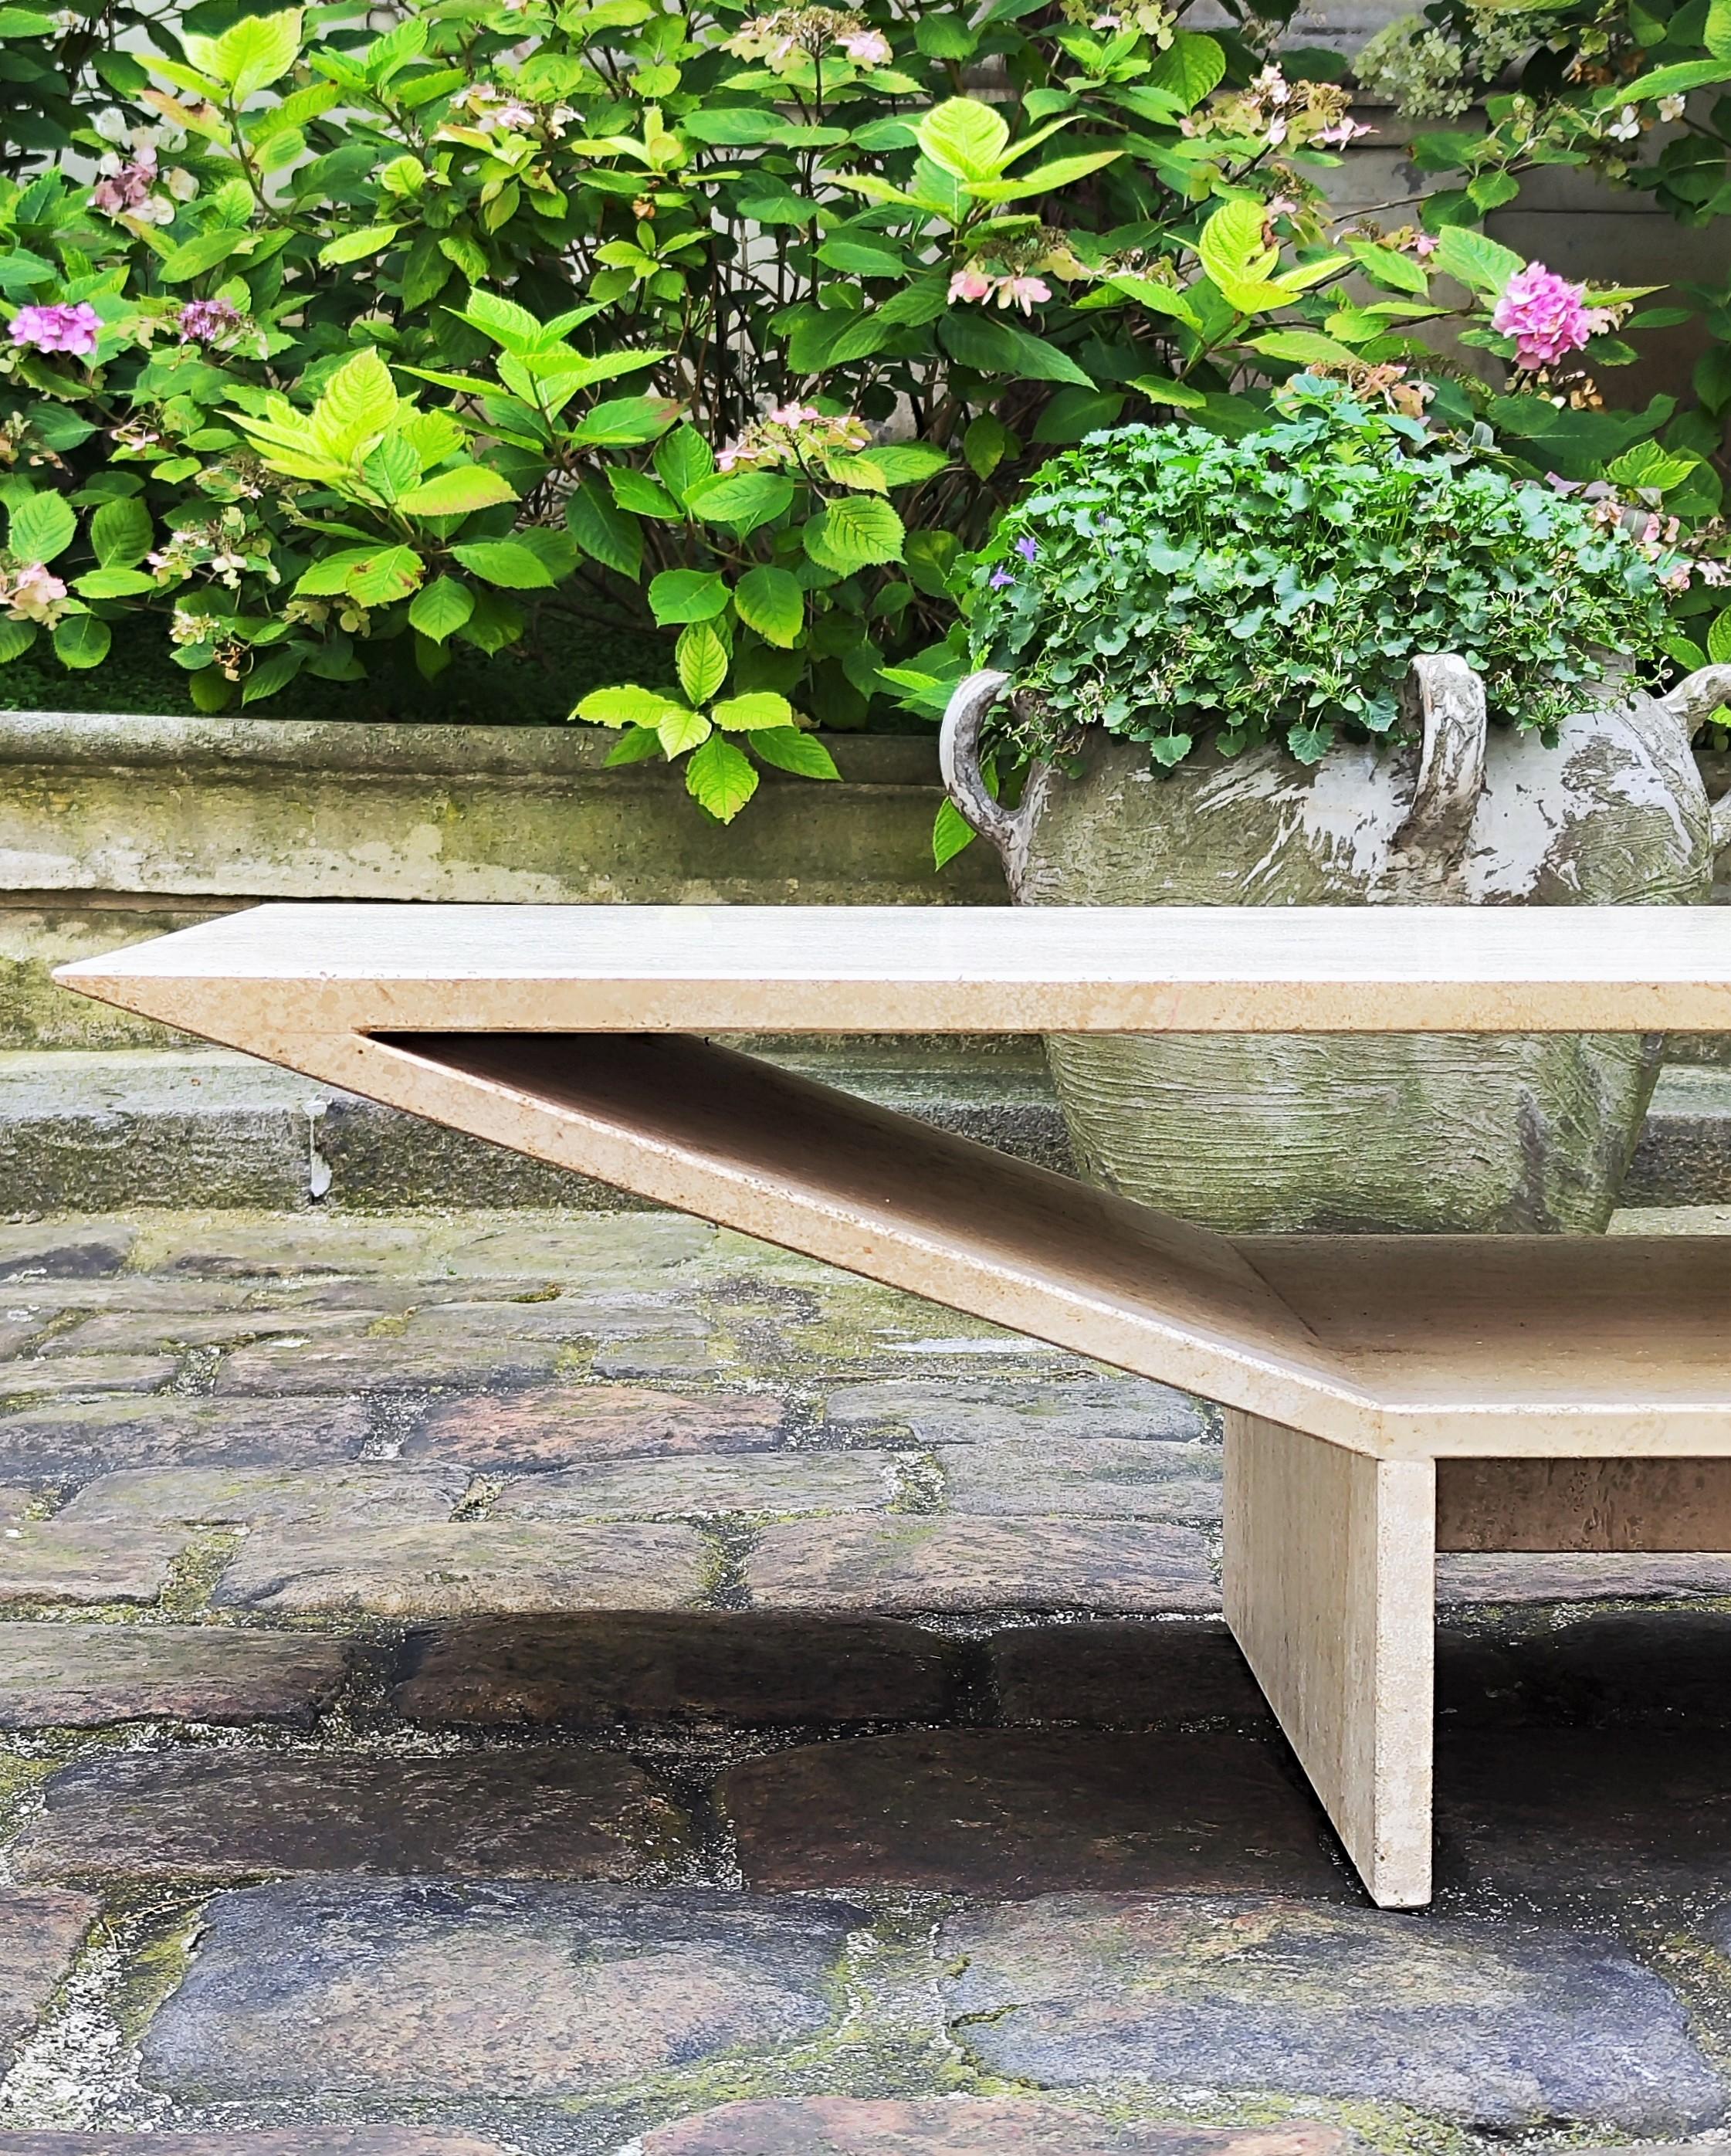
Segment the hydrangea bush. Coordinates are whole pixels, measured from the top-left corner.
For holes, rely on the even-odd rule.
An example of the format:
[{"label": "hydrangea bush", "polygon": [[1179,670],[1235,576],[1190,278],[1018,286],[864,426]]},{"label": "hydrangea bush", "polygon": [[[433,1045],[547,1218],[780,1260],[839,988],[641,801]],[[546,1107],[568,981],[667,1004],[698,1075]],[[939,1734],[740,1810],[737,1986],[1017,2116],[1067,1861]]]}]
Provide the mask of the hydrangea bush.
[{"label": "hydrangea bush", "polygon": [[1361,738],[1405,739],[1414,727],[1402,695],[1415,653],[1455,651],[1483,675],[1493,714],[1550,738],[1613,654],[1649,664],[1661,655],[1669,588],[1687,584],[1695,571],[1651,519],[1633,528],[1616,504],[1522,481],[1489,457],[1440,444],[1419,420],[1301,376],[1282,396],[1277,423],[1232,441],[1191,426],[1133,427],[1099,435],[1047,464],[1005,520],[975,571],[974,658],[1010,672],[1018,686],[1006,740],[1018,756],[1061,757],[1090,726],[1147,743],[1155,766],[1175,766],[1207,737],[1228,755],[1273,738],[1305,763],[1319,760],[1343,726]]},{"label": "hydrangea bush", "polygon": [[[1636,445],[1650,452],[1633,506],[1689,515],[1703,459],[1652,444],[1670,413],[1579,409],[1542,352],[1604,357],[1639,293],[1570,291],[1472,231],[1331,221],[1317,182],[1362,127],[1328,55],[1267,56],[1285,0],[1252,0],[1219,32],[1190,29],[1162,2],[766,10],[715,0],[672,13],[647,0],[422,0],[382,29],[359,8],[244,14],[223,0],[178,17],[0,15],[12,81],[36,86],[0,112],[1,660],[48,639],[67,667],[100,666],[128,616],[160,626],[201,710],[264,707],[300,677],[352,681],[395,651],[434,679],[463,646],[506,666],[560,624],[602,639],[644,627],[665,641],[666,668],[584,699],[579,715],[619,732],[614,757],[679,759],[703,807],[730,819],[769,766],[821,778],[834,768],[814,729],[929,720],[965,660],[965,563],[1042,458],[1098,429],[1177,413],[1227,442],[1262,424],[1270,393],[1305,367],[1410,400],[1442,432],[1496,428],[1532,473],[1591,485]],[[1505,394],[1431,359],[1419,334],[1446,312],[1437,272],[1467,289],[1462,319],[1515,369]]]}]

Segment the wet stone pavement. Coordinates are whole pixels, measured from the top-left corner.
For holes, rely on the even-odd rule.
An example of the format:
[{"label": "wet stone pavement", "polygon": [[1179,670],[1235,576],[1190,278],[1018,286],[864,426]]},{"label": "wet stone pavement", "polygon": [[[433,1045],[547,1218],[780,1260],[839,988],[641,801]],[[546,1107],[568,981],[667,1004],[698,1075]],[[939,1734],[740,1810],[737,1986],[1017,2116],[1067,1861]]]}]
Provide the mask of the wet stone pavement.
[{"label": "wet stone pavement", "polygon": [[1247,2156],[1726,2143],[1731,2128],[1731,1558],[1488,1558],[1444,1565],[1437,1902],[1393,1916],[1367,1906],[1218,1620],[1219,1450],[1212,1414],[1191,1400],[669,1215],[147,1216],[0,1226],[0,2156]]}]

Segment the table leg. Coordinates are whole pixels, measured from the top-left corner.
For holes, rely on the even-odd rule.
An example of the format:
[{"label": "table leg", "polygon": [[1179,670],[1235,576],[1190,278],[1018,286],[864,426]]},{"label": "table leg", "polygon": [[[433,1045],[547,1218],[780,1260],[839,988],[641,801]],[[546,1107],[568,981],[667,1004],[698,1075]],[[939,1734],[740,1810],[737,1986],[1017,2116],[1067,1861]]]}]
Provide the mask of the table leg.
[{"label": "table leg", "polygon": [[1437,1473],[1430,1461],[1382,1461],[1247,1414],[1229,1409],[1226,1419],[1225,1607],[1227,1621],[1373,1899],[1382,1907],[1419,1907],[1431,1897]]}]

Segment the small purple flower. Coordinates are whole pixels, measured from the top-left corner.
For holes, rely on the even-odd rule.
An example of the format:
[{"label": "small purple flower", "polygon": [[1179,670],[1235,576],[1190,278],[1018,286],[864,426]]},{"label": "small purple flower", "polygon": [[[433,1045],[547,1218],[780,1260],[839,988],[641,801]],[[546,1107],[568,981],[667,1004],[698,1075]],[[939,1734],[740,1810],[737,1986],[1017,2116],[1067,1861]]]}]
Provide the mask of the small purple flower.
[{"label": "small purple flower", "polygon": [[101,323],[94,308],[87,302],[46,305],[31,305],[21,308],[10,324],[9,333],[13,346],[49,352],[63,352],[85,357],[95,352]]},{"label": "small purple flower", "polygon": [[239,326],[243,317],[228,300],[218,298],[190,300],[180,309],[177,320],[181,343],[212,344]]},{"label": "small purple flower", "polygon": [[988,585],[993,589],[1001,589],[1014,584],[1016,581],[1014,575],[1006,567],[1001,565],[992,572]]},{"label": "small purple flower", "polygon": [[1015,542],[1015,552],[1026,562],[1032,563],[1037,558],[1038,550],[1037,542],[1030,535],[1024,535]]}]

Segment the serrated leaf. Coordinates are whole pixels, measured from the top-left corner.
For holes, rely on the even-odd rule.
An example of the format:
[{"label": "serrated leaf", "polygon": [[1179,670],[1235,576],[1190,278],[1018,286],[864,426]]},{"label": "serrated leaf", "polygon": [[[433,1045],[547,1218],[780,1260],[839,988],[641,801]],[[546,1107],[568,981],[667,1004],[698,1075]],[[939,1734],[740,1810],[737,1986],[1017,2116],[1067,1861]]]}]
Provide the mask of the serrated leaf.
[{"label": "serrated leaf", "polygon": [[1269,332],[1248,340],[1252,348],[1268,357],[1301,364],[1357,365],[1357,355],[1347,346],[1319,331],[1300,329],[1284,329]]},{"label": "serrated leaf", "polygon": [[658,736],[655,729],[633,726],[625,730],[603,760],[603,768],[611,768],[645,761],[662,752]]},{"label": "serrated leaf", "polygon": [[[230,89],[235,105],[243,105],[257,92],[278,80],[292,69],[300,52],[302,18],[299,9],[268,15],[243,16],[213,42],[187,37],[183,40],[189,59]],[[195,42],[207,49],[203,59],[194,54]]]},{"label": "serrated leaf", "polygon": [[677,640],[675,657],[676,669],[682,688],[693,704],[709,703],[725,682],[730,664],[729,650],[718,630],[707,621],[688,623]]},{"label": "serrated leaf", "polygon": [[8,542],[11,552],[21,563],[33,564],[51,562],[70,544],[76,532],[76,514],[69,503],[57,493],[44,491],[12,501],[9,508]]},{"label": "serrated leaf", "polygon": [[593,407],[571,430],[571,442],[590,446],[637,444],[655,440],[672,425],[679,416],[679,406],[670,400],[653,395],[606,401]]},{"label": "serrated leaf", "polygon": [[1526,267],[1524,258],[1483,234],[1461,225],[1448,225],[1439,236],[1437,246],[1431,259],[1433,267],[1486,296],[1499,295],[1511,277]]},{"label": "serrated leaf", "polygon": [[556,580],[548,567],[535,552],[516,538],[479,541],[452,547],[453,558],[490,584],[514,590],[551,588]]},{"label": "serrated leaf", "polygon": [[940,803],[933,826],[932,845],[934,868],[940,870],[974,841],[976,834],[950,799]]},{"label": "serrated leaf", "polygon": [[1184,111],[1190,111],[1208,97],[1224,79],[1227,70],[1226,51],[1216,39],[1208,34],[1180,29],[1165,51],[1157,54],[1143,80],[1146,86],[1166,92],[1177,100]]},{"label": "serrated leaf", "polygon": [[971,98],[953,98],[937,105],[919,121],[915,133],[923,154],[942,170],[963,181],[995,179],[1002,166],[1009,138],[1008,125],[996,108]]},{"label": "serrated leaf", "polygon": [[878,444],[864,453],[890,488],[921,483],[945,469],[951,461],[948,452],[934,445],[913,443]]},{"label": "serrated leaf", "polygon": [[1731,0],[1711,0],[1704,30],[1703,41],[1709,54],[1718,59],[1731,61]]},{"label": "serrated leaf", "polygon": [[585,481],[583,487],[567,500],[565,513],[567,528],[582,552],[603,566],[636,582],[642,577],[643,536],[633,518],[601,498],[592,481]]},{"label": "serrated leaf", "polygon": [[93,613],[79,613],[62,618],[52,632],[53,648],[64,665],[75,670],[85,670],[100,665],[109,653],[112,639],[109,624]]},{"label": "serrated leaf", "polygon": [[397,223],[379,223],[341,236],[321,249],[317,258],[321,265],[330,267],[356,261],[382,252],[397,236],[402,228]]},{"label": "serrated leaf", "polygon": [[370,347],[355,354],[330,377],[315,404],[310,424],[313,439],[319,448],[340,459],[353,459],[368,442],[385,433],[396,413],[399,400],[387,364],[377,351]]},{"label": "serrated leaf", "polygon": [[369,562],[351,571],[345,589],[363,606],[372,608],[394,603],[418,588],[425,572],[418,555],[407,546],[395,546],[378,551]]},{"label": "serrated leaf", "polygon": [[839,773],[827,747],[813,735],[792,726],[783,728],[766,728],[752,732],[751,751],[763,762],[799,776],[822,780],[839,780]]},{"label": "serrated leaf", "polygon": [[1157,314],[1175,320],[1193,329],[1201,329],[1202,321],[1195,304],[1186,292],[1149,277],[1124,275],[1112,278],[1111,285]]},{"label": "serrated leaf", "polygon": [[1123,153],[1118,149],[1079,154],[1054,160],[1027,173],[997,181],[976,182],[971,191],[982,201],[999,204],[1034,195],[1047,193],[1075,184],[1094,172],[1116,161]]},{"label": "serrated leaf", "polygon": [[1731,663],[1731,607],[1727,607],[1718,614],[1708,630],[1706,641],[1707,656],[1715,664]]},{"label": "serrated leaf", "polygon": [[901,560],[905,541],[905,531],[899,516],[887,501],[873,495],[851,495],[832,501],[803,527],[802,540],[807,554],[821,567],[846,576],[864,567]]},{"label": "serrated leaf", "polygon": [[996,316],[957,309],[941,323],[939,338],[957,362],[982,372],[1004,374],[1014,379],[1053,381],[1092,388],[1093,378],[1057,346]]},{"label": "serrated leaf", "polygon": [[729,599],[725,581],[719,572],[689,569],[677,569],[663,572],[653,579],[648,593],[653,615],[658,624],[667,625],[710,619],[725,610]]},{"label": "serrated leaf", "polygon": [[607,467],[607,475],[609,485],[618,507],[630,513],[676,522],[683,520],[682,506],[660,482],[648,474],[627,467]]},{"label": "serrated leaf", "polygon": [[459,515],[520,499],[516,491],[499,473],[483,465],[472,465],[435,475],[398,495],[395,506],[411,514],[431,516]]},{"label": "serrated leaf", "polygon": [[408,619],[412,629],[440,644],[469,620],[474,610],[474,596],[461,579],[443,575],[417,593],[409,608]]},{"label": "serrated leaf", "polygon": [[135,495],[105,501],[95,510],[90,521],[89,536],[97,562],[105,569],[132,569],[150,550],[153,535],[152,519],[144,501]]},{"label": "serrated leaf", "polygon": [[796,579],[787,570],[761,566],[746,572],[734,589],[734,605],[740,619],[769,643],[783,649],[792,649],[798,644],[804,625],[804,593]]},{"label": "serrated leaf", "polygon": [[171,284],[188,281],[227,260],[238,251],[249,248],[252,236],[241,228],[223,228],[193,236],[174,248],[156,268],[161,281]]},{"label": "serrated leaf", "polygon": [[268,699],[299,675],[305,661],[302,652],[282,651],[270,654],[247,676],[241,692],[241,703],[245,706]]},{"label": "serrated leaf", "polygon": [[791,707],[785,696],[768,691],[755,691],[714,704],[711,715],[715,726],[727,732],[750,732],[761,729],[791,726],[793,717]]},{"label": "serrated leaf", "polygon": [[98,567],[75,578],[73,588],[86,600],[136,596],[157,590],[156,579],[147,572],[132,567]]},{"label": "serrated leaf", "polygon": [[705,521],[734,525],[749,531],[782,514],[792,502],[795,482],[783,473],[748,472],[716,475],[694,490],[688,503],[693,514]]},{"label": "serrated leaf", "polygon": [[38,632],[34,624],[0,616],[0,665],[20,657],[35,644]]},{"label": "serrated leaf", "polygon": [[1197,253],[1206,274],[1222,290],[1233,284],[1253,285],[1269,280],[1279,260],[1279,249],[1268,244],[1264,211],[1261,203],[1238,197],[1222,204],[1205,223],[1197,242]]},{"label": "serrated leaf", "polygon": [[1731,56],[1722,56],[1709,60],[1683,62],[1662,67],[1616,88],[1613,95],[1601,94],[1601,100],[1616,104],[1686,94],[1731,80]]},{"label": "serrated leaf", "polygon": [[682,709],[663,691],[634,684],[609,685],[592,691],[580,701],[571,715],[574,718],[607,727],[639,726],[653,732],[667,713]]},{"label": "serrated leaf", "polygon": [[670,705],[658,723],[655,731],[664,755],[669,762],[696,748],[709,738],[713,730],[710,721],[701,714]]},{"label": "serrated leaf", "polygon": [[732,743],[716,733],[694,752],[685,767],[687,791],[711,814],[724,824],[730,823],[756,791],[760,777],[748,757]]},{"label": "serrated leaf", "polygon": [[657,472],[671,494],[683,506],[694,489],[709,477],[715,469],[714,454],[709,444],[690,424],[682,424],[663,438],[655,449],[653,459]]},{"label": "serrated leaf", "polygon": [[1420,262],[1390,248],[1367,239],[1352,239],[1346,243],[1349,250],[1371,280],[1386,289],[1421,297],[1428,294],[1428,276]]}]

